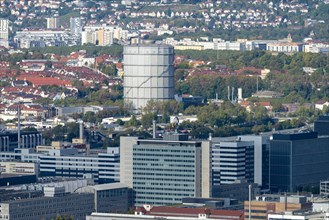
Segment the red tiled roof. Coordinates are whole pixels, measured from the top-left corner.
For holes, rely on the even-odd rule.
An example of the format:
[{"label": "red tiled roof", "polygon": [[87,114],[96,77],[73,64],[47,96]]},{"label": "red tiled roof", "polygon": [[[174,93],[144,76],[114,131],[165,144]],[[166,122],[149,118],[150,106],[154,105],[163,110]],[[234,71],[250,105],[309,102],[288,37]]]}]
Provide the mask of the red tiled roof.
[{"label": "red tiled roof", "polygon": [[136,211],[142,212],[146,215],[165,216],[172,216],[191,217],[195,217],[199,215],[200,214],[207,214],[209,218],[218,219],[236,219],[243,220],[244,218],[244,213],[243,211],[231,210],[219,210],[204,208],[188,208],[176,207],[161,206],[157,207],[152,207],[150,211],[147,211],[142,207],[137,208]]},{"label": "red tiled roof", "polygon": [[50,85],[67,86],[71,86],[71,82],[50,77],[25,77],[20,76],[16,78],[22,80],[24,80],[25,79],[30,82],[35,86]]}]

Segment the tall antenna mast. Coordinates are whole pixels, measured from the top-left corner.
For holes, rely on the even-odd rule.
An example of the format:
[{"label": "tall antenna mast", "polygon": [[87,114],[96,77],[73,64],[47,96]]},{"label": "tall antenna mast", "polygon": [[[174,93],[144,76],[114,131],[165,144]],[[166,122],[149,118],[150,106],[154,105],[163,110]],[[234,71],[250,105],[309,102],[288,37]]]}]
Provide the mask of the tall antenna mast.
[{"label": "tall antenna mast", "polygon": [[258,93],[259,88],[258,75],[256,75],[256,79],[257,91]]}]

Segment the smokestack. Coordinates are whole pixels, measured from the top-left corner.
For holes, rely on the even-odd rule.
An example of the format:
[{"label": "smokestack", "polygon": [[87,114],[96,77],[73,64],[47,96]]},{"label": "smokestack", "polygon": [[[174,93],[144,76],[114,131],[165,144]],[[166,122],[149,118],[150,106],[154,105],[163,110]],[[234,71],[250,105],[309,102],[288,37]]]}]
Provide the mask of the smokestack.
[{"label": "smokestack", "polygon": [[85,138],[83,136],[83,123],[81,120],[79,123],[79,138],[81,139]]},{"label": "smokestack", "polygon": [[20,135],[21,137],[20,132],[21,128],[20,119],[21,116],[20,105],[18,105],[18,127],[17,125],[18,133],[18,148],[21,148],[21,138]]},{"label": "smokestack", "polygon": [[216,101],[218,101],[218,93],[216,93]]},{"label": "smokestack", "polygon": [[156,136],[156,120],[153,120],[153,137],[155,140]]},{"label": "smokestack", "polygon": [[242,94],[242,88],[238,88],[238,100],[242,100],[243,99]]},{"label": "smokestack", "polygon": [[90,144],[86,144],[86,155],[89,156],[90,154]]}]

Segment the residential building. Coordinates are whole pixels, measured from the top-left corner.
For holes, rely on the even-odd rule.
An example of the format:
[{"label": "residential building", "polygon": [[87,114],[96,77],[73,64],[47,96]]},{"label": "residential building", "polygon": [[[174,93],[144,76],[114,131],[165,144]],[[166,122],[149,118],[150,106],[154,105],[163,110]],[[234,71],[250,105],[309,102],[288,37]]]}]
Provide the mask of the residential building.
[{"label": "residential building", "polygon": [[176,134],[164,134],[164,139],[139,139],[136,137],[121,137],[120,142],[120,182],[124,183],[133,188],[135,195],[135,205],[140,206],[144,204],[161,205],[170,205],[180,203],[183,197],[205,197],[207,198],[211,196],[211,150],[209,141],[193,141],[189,140],[187,135],[174,133]]},{"label": "residential building", "polygon": [[329,175],[329,136],[320,136],[319,138],[316,132],[311,132],[307,133],[279,134],[273,134],[273,138],[270,142],[270,186],[271,190],[285,192],[295,192],[306,186],[318,186],[321,180],[327,179]]},{"label": "residential building", "polygon": [[9,20],[7,19],[0,19],[0,46],[8,47],[9,45],[8,40],[9,42]]},{"label": "residential building", "polygon": [[81,37],[82,29],[82,21],[80,17],[71,17],[70,20],[70,26],[71,34],[77,36]]},{"label": "residential building", "polygon": [[198,51],[204,50],[204,46],[202,45],[175,45],[174,48],[176,50],[200,50]]},{"label": "residential building", "polygon": [[106,30],[102,29],[97,32],[97,37],[98,41],[97,45],[101,46],[105,46],[112,45],[113,43],[114,36],[113,35],[113,30]]},{"label": "residential building", "polygon": [[47,29],[55,29],[59,28],[59,18],[57,17],[49,17],[51,18],[47,18]]}]

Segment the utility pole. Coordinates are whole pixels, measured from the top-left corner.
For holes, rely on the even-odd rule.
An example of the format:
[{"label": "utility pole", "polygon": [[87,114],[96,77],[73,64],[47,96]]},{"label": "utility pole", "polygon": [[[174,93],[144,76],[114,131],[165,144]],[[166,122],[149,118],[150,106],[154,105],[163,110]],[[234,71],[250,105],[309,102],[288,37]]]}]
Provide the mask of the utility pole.
[{"label": "utility pole", "polygon": [[20,129],[21,126],[20,121],[21,113],[20,104],[18,104],[18,111],[17,109],[18,113],[18,123],[17,127],[18,131],[18,140],[17,144],[18,148],[21,148],[21,142],[20,131],[21,127]]},{"label": "utility pole", "polygon": [[248,187],[249,191],[249,208],[248,206],[249,210],[247,211],[249,211],[248,215],[248,219],[251,220],[251,196],[252,192],[251,194],[252,190],[252,186],[251,183]]}]

